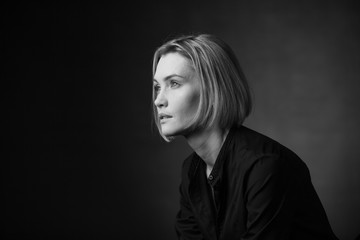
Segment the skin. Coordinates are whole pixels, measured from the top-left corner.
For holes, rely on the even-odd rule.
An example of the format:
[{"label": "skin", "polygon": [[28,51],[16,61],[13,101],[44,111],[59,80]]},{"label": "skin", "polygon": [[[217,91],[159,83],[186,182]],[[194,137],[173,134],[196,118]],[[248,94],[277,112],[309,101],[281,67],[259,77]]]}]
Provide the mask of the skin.
[{"label": "skin", "polygon": [[200,97],[200,86],[194,70],[188,60],[178,53],[169,53],[160,58],[154,77],[154,86],[157,96],[154,102],[157,108],[159,114],[164,114],[172,116],[165,120],[160,120],[162,133],[168,137],[172,136],[185,135],[187,134],[187,129],[198,108]]},{"label": "skin", "polygon": [[210,127],[199,129],[196,131],[189,131],[189,124],[194,117],[199,105],[200,97],[200,82],[190,61],[180,54],[176,53],[168,53],[162,56],[159,61],[154,76],[154,87],[157,94],[154,103],[159,114],[166,114],[168,118],[160,120],[162,133],[167,137],[174,136],[184,136],[192,149],[204,160],[207,165],[207,175],[209,175],[214,165],[219,152],[229,130],[221,130],[216,123]]}]

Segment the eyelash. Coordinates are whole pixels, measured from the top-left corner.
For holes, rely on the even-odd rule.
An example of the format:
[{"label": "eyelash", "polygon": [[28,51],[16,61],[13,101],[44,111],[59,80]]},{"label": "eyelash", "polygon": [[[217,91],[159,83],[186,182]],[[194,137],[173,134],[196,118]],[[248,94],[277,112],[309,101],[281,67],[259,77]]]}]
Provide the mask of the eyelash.
[{"label": "eyelash", "polygon": [[172,81],[171,80],[170,85],[172,88],[175,87],[179,87],[180,85],[178,82]]},{"label": "eyelash", "polygon": [[160,86],[158,85],[154,85],[154,92],[157,93],[160,91]]},{"label": "eyelash", "polygon": [[[180,86],[180,85],[179,83],[175,81],[171,81],[170,83],[170,87],[172,88],[176,88]],[[153,88],[154,88],[154,92],[157,93],[159,92],[161,88],[160,87],[157,83]]]}]

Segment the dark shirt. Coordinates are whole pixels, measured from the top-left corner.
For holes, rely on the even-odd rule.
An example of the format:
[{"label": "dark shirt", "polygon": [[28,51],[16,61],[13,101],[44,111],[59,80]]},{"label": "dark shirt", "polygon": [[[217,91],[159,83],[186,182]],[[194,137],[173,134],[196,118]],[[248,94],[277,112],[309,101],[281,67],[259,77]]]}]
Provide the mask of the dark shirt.
[{"label": "dark shirt", "polygon": [[294,153],[277,142],[263,135],[245,127],[232,127],[217,157],[214,167],[207,179],[206,172],[206,164],[194,151],[184,162],[182,172],[182,181],[180,187],[180,209],[176,218],[176,231],[179,239],[204,239],[213,240],[217,239],[226,240],[240,239],[247,240],[280,240],[284,239],[305,240],[328,240],[337,239],[330,226],[324,209],[312,184],[308,168],[302,160]]}]

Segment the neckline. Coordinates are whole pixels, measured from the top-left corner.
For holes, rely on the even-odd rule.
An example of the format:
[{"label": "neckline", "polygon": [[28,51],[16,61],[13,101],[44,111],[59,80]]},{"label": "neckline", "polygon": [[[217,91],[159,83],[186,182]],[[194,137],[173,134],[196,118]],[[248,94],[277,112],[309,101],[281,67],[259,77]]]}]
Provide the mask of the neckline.
[{"label": "neckline", "polygon": [[235,127],[234,126],[230,128],[228,133],[222,145],[220,150],[213,167],[208,177],[206,173],[207,169],[206,163],[202,160],[201,160],[205,170],[205,175],[207,178],[207,179],[211,185],[215,184],[219,178],[220,174],[221,171],[220,171],[224,161],[225,156],[227,152],[226,150],[231,142],[231,141]]}]

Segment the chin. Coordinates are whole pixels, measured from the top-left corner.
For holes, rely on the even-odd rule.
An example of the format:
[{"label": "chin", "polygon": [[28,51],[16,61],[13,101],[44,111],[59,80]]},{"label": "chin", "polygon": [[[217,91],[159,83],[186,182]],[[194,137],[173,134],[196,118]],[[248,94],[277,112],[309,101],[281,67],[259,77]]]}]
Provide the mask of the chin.
[{"label": "chin", "polygon": [[181,135],[181,129],[176,128],[169,126],[162,126],[162,134],[166,137],[175,137]]},{"label": "chin", "polygon": [[180,134],[175,133],[177,132],[166,130],[162,130],[162,134],[166,137],[175,137],[179,135]]},{"label": "chin", "polygon": [[162,128],[162,134],[166,137],[170,137],[185,136],[190,134],[191,132],[191,131],[188,127],[184,126],[183,125],[179,126],[163,125]]}]

